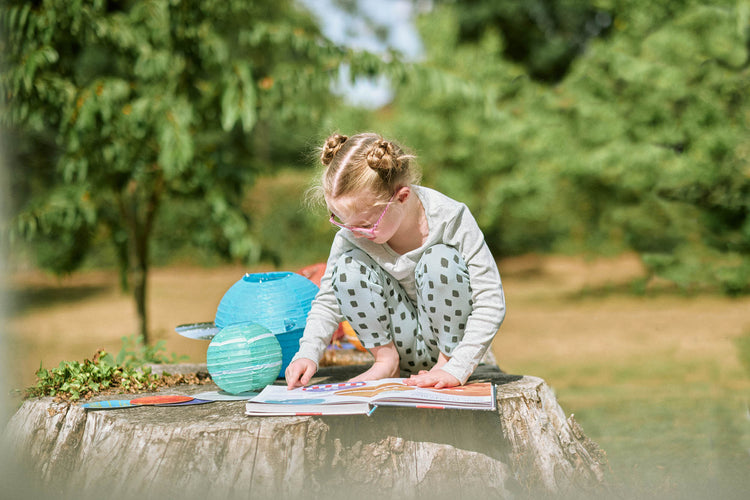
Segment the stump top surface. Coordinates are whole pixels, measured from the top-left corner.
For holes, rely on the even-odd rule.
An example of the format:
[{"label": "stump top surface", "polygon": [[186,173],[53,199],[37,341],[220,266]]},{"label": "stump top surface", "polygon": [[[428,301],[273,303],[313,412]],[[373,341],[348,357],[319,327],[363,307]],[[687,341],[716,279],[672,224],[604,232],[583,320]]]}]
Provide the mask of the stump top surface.
[{"label": "stump top surface", "polygon": [[[320,417],[310,416],[281,417],[275,416],[251,417],[244,415],[245,401],[219,401],[205,404],[178,406],[138,406],[127,408],[107,410],[85,410],[74,402],[72,406],[107,419],[124,419],[135,425],[141,424],[173,426],[200,424],[208,430],[213,426],[225,428],[234,424],[245,425],[252,420],[330,418],[343,418],[339,416]],[[498,400],[508,395],[517,395],[535,387],[544,381],[534,377],[506,374],[494,365],[480,365],[469,380],[471,382],[492,382],[498,386]],[[92,401],[124,399],[161,394],[195,395],[205,391],[218,390],[217,386],[213,384],[166,387],[154,392],[140,393],[136,395],[124,394],[116,394],[91,399]],[[321,368],[310,383],[320,384],[346,381],[366,369],[366,366],[337,366]],[[52,408],[66,406],[70,403],[53,403],[50,398],[46,398]],[[279,379],[275,384],[284,385],[283,379]],[[362,414],[349,417],[362,418]]]}]

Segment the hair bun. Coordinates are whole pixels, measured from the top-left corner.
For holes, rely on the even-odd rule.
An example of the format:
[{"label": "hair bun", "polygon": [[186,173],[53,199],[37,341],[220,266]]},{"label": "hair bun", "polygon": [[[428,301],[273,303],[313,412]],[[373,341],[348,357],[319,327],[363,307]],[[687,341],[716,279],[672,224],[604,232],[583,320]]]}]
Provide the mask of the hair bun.
[{"label": "hair bun", "polygon": [[320,160],[324,166],[328,166],[331,162],[336,153],[340,150],[344,143],[348,140],[348,136],[337,134],[332,134],[326,141],[323,147]]},{"label": "hair bun", "polygon": [[392,171],[390,170],[400,171],[402,166],[402,162],[393,144],[385,140],[378,140],[373,144],[371,149],[367,154],[367,159],[368,166],[374,170],[385,173]]}]

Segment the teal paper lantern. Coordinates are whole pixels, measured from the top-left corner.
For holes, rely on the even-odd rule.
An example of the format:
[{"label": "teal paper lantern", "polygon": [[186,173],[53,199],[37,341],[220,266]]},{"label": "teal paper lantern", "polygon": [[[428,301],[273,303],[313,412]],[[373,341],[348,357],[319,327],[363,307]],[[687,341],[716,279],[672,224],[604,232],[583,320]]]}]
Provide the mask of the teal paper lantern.
[{"label": "teal paper lantern", "polygon": [[207,352],[207,370],[218,387],[229,393],[236,394],[248,391],[257,391],[272,383],[280,374],[282,363],[282,353],[280,344],[276,337],[268,328],[252,323],[237,323],[223,328],[210,342]]},{"label": "teal paper lantern", "polygon": [[313,300],[319,290],[317,285],[303,276],[292,272],[269,272],[267,273],[247,273],[224,294],[218,306],[214,323],[217,328],[224,328],[235,323],[250,322],[264,326],[276,335],[282,350],[281,374],[299,349],[299,344]]}]

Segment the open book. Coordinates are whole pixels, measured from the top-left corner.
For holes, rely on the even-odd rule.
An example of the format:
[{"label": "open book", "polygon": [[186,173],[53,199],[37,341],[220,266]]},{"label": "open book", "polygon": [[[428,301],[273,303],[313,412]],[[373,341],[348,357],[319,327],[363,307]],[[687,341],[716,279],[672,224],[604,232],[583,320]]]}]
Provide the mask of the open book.
[{"label": "open book", "polygon": [[273,385],[267,386],[259,395],[246,402],[246,415],[255,416],[266,415],[270,416],[370,414],[378,406],[399,406],[419,408],[448,409],[496,410],[495,386],[491,383],[471,383],[463,386],[440,389],[407,386],[402,378],[392,378],[375,381],[322,384],[288,390],[286,386]]}]

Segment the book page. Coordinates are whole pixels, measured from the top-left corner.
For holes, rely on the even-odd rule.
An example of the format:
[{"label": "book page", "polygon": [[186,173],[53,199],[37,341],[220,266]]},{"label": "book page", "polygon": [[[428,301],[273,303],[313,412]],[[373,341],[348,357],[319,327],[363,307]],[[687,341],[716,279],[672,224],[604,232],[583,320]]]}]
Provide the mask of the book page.
[{"label": "book page", "polygon": [[422,388],[406,385],[402,378],[363,382],[347,382],[315,385],[289,390],[284,386],[268,386],[257,396],[250,400],[251,405],[257,403],[313,406],[318,405],[369,403],[373,405],[388,405],[487,409],[495,409],[495,397],[494,386],[490,383],[480,383],[442,389]]}]

